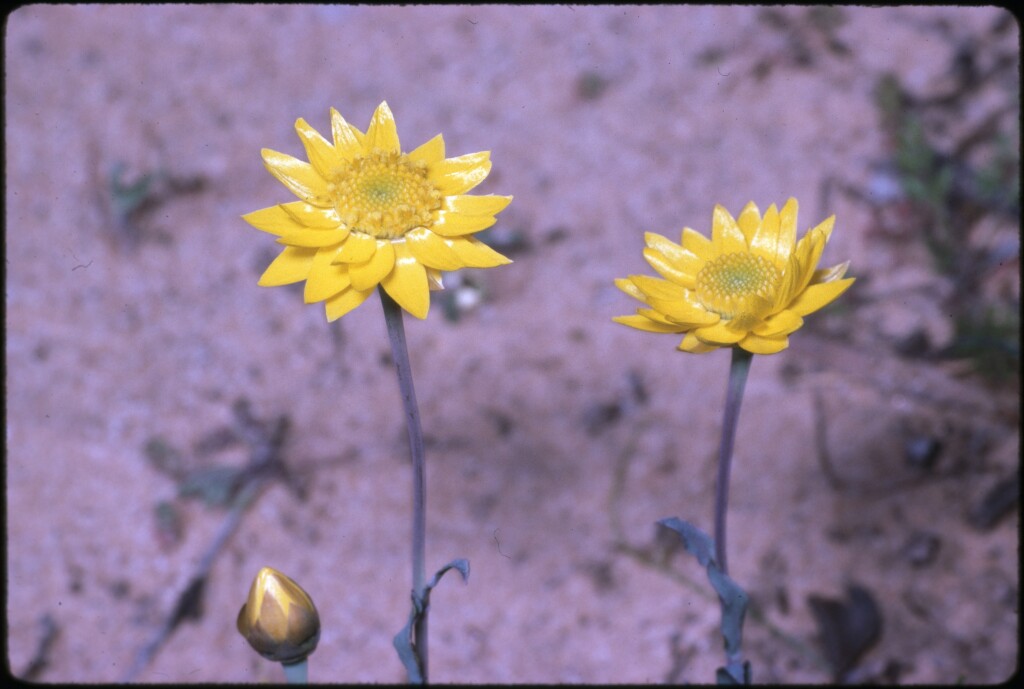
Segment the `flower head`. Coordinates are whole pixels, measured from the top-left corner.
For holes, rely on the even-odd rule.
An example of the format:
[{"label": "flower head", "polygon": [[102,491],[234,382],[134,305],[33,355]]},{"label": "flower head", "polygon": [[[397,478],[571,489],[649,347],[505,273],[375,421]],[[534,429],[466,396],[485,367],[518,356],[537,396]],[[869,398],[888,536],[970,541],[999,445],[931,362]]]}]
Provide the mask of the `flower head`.
[{"label": "flower head", "polygon": [[361,304],[379,284],[405,311],[424,319],[429,311],[429,289],[442,287],[441,272],[467,267],[493,267],[511,262],[471,235],[493,225],[497,214],[510,203],[512,196],[467,195],[490,171],[489,151],[445,159],[445,144],[440,134],[407,154],[402,152],[393,115],[385,101],[376,110],[365,134],[345,121],[337,111],[331,108],[332,141],[327,141],[301,118],[294,125],[305,147],[309,163],[266,148],[261,151],[266,168],[300,199],[249,213],[242,218],[260,230],[277,235],[284,249],[260,277],[259,285],[273,286],[305,281],[305,303],[324,301],[328,321],[333,321]]},{"label": "flower head", "polygon": [[236,624],[238,630],[256,651],[268,659],[288,664],[302,661],[315,650],[320,636],[320,622],[317,610],[307,593],[289,577],[269,567],[264,567],[258,573],[252,585],[246,602],[240,610]]},{"label": "flower head", "polygon": [[650,307],[637,309],[636,315],[617,317],[614,321],[645,331],[661,333],[686,333],[678,349],[697,354],[735,345],[755,354],[774,354],[788,347],[788,336],[803,325],[803,317],[831,303],[853,283],[854,278],[844,278],[849,262],[818,270],[817,265],[833,227],[834,215],[809,231],[798,243],[796,237],[798,203],[791,197],[779,211],[773,203],[762,217],[754,202],[748,203],[736,220],[721,205],[714,208],[711,240],[689,228],[684,228],[679,245],[656,233],[646,233],[645,259],[666,279],[638,275],[616,280],[616,286]]}]

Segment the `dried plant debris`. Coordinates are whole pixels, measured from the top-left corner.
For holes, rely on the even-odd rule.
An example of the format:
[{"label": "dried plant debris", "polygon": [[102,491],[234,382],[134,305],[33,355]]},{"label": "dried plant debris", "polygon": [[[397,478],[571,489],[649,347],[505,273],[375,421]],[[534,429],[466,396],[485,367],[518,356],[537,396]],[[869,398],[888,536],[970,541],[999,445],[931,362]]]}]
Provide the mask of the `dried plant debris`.
[{"label": "dried plant debris", "polygon": [[1020,468],[1000,479],[973,504],[968,515],[968,523],[976,529],[983,531],[990,530],[1018,506],[1020,498]]},{"label": "dried plant debris", "polygon": [[850,57],[854,51],[838,35],[838,31],[846,22],[845,10],[835,7],[815,6],[806,8],[802,13],[796,14],[776,8],[764,8],[758,14],[759,21],[768,29],[777,33],[782,39],[782,46],[777,53],[764,57],[756,63],[753,74],[758,81],[768,77],[776,66],[803,68],[813,68],[822,56],[830,56],[844,59]]},{"label": "dried plant debris", "polygon": [[156,435],[148,439],[143,448],[143,453],[150,466],[159,472],[177,480],[183,476],[186,470],[184,464],[184,457],[180,450],[173,445],[164,437]]},{"label": "dried plant debris", "polygon": [[91,161],[95,202],[103,215],[105,227],[116,248],[134,251],[144,241],[154,241],[167,244],[173,238],[150,223],[154,212],[167,203],[179,197],[203,192],[208,186],[207,176],[200,174],[183,174],[172,171],[168,163],[167,144],[151,127],[143,132],[147,150],[157,162],[146,165],[132,165],[123,160],[104,161],[100,141],[89,141],[89,157]]},{"label": "dried plant debris", "polygon": [[[209,452],[236,445],[243,445],[248,450],[248,462],[241,466],[215,465],[186,469],[183,454],[166,441],[158,437],[151,438],[144,447],[144,453],[152,467],[177,479],[179,498],[198,498],[210,506],[229,509],[224,521],[189,578],[187,586],[177,598],[173,609],[146,645],[141,648],[122,681],[129,682],[146,667],[161,647],[183,621],[196,621],[202,616],[205,585],[215,560],[237,527],[249,506],[270,480],[285,480],[301,500],[305,494],[294,481],[284,461],[283,450],[289,426],[289,419],[285,414],[269,421],[257,418],[252,414],[249,401],[241,397],[232,406],[232,425],[215,429],[197,444],[197,448]],[[182,538],[180,518],[173,502],[163,501],[156,508],[158,538],[173,545]]]},{"label": "dried plant debris", "polygon": [[[926,328],[917,327],[898,337],[885,338],[897,353],[908,358],[962,361],[990,387],[1015,387],[1020,375],[1020,196],[1019,47],[1012,39],[1013,18],[1002,12],[986,30],[969,30],[942,19],[925,21],[910,14],[900,20],[928,34],[928,41],[941,40],[950,44],[948,67],[926,86],[911,90],[896,73],[877,73],[873,96],[885,142],[884,157],[868,163],[868,182],[858,186],[837,178],[827,178],[821,186],[820,207],[828,208],[832,191],[838,191],[871,209],[870,237],[888,242],[893,251],[911,251],[923,244],[936,274],[925,296],[933,310],[919,316]],[[839,308],[888,308],[891,297],[906,298],[904,290],[857,299],[856,295]],[[862,295],[872,276],[862,274]],[[813,326],[822,331],[826,319],[820,319]]]},{"label": "dried plant debris", "polygon": [[576,84],[576,94],[579,99],[583,101],[593,101],[599,99],[605,92],[610,84],[610,80],[606,77],[599,73],[594,71],[584,71],[577,77]]},{"label": "dried plant debris", "polygon": [[150,225],[148,221],[155,210],[176,197],[203,191],[207,184],[206,178],[200,175],[177,175],[162,167],[132,175],[127,174],[128,165],[118,160],[110,166],[102,181],[101,205],[106,211],[107,218],[116,244],[133,251],[145,240],[154,240],[160,243],[170,243],[171,236]]},{"label": "dried plant debris", "polygon": [[41,630],[37,649],[25,670],[21,673],[20,678],[28,682],[37,682],[49,664],[53,647],[59,635],[59,629],[51,614],[45,613],[40,619]]},{"label": "dried plant debris", "polygon": [[990,380],[1011,384],[1018,378],[1020,353],[1019,278],[1016,289],[997,289],[995,283],[1006,278],[1005,271],[1019,272],[1020,232],[1019,48],[996,39],[1005,29],[1003,16],[983,35],[960,35],[955,27],[940,22],[921,27],[952,43],[951,60],[943,77],[924,92],[913,92],[893,73],[879,75],[874,95],[889,150],[884,166],[893,183],[888,201],[901,207],[894,226],[883,225],[883,237],[899,240],[923,240],[936,271],[950,281],[951,286],[942,309],[952,317],[955,333],[951,342],[934,351],[928,346],[910,348],[909,355],[972,359],[978,372]]},{"label": "dried plant debris", "polygon": [[181,544],[184,534],[184,526],[180,511],[175,502],[164,500],[157,503],[154,509],[154,517],[157,543],[163,551],[169,551]]},{"label": "dried plant debris", "polygon": [[478,234],[478,239],[497,251],[510,256],[527,254],[533,251],[533,244],[526,229],[520,226],[514,227],[499,225]]},{"label": "dried plant debris", "polygon": [[633,411],[647,403],[648,397],[648,392],[639,373],[634,370],[629,370],[626,375],[627,389],[621,391],[611,399],[593,402],[586,407],[583,414],[583,424],[588,435],[597,435],[608,427],[614,424]]},{"label": "dried plant debris", "polygon": [[825,656],[831,666],[834,682],[841,683],[861,659],[879,640],[882,630],[882,614],[873,594],[865,587],[852,583],[847,586],[845,599],[833,599],[812,595],[808,599],[818,630],[818,636]]},{"label": "dried plant debris", "polygon": [[911,566],[917,568],[922,568],[933,564],[937,557],[941,546],[941,539],[937,534],[927,531],[919,530],[912,533],[903,547],[902,554]]},{"label": "dried plant debris", "polygon": [[[443,313],[446,321],[454,323],[460,321],[463,316],[475,310],[486,300],[487,294],[482,283],[475,279],[469,271],[461,271],[444,275],[446,289],[438,295]],[[390,366],[390,357],[387,362]]]}]

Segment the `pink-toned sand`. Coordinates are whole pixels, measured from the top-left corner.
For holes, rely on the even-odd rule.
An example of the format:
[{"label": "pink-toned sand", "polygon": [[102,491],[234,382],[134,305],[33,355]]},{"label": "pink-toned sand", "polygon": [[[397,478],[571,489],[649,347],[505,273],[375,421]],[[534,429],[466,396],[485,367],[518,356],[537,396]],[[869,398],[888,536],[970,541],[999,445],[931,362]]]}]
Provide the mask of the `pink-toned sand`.
[{"label": "pink-toned sand", "polygon": [[[722,658],[716,606],[697,562],[680,553],[662,570],[629,554],[653,545],[655,520],[676,515],[710,529],[715,463],[729,354],[691,356],[673,350],[678,338],[643,334],[610,322],[635,308],[612,279],[650,270],[642,258],[643,232],[709,231],[712,208],[801,200],[801,231],[835,212],[838,220],[823,263],[850,260],[864,307],[815,315],[786,352],[754,361],[739,425],[730,516],[730,567],[761,613],[747,622],[745,648],[757,682],[828,682],[807,596],[838,597],[852,581],[871,590],[885,619],[882,635],[851,677],[878,681],[994,683],[1011,675],[1018,659],[1018,534],[1015,516],[986,532],[966,526],[967,507],[1018,461],[1017,400],[993,396],[949,369],[895,357],[887,339],[918,320],[941,335],[950,325],[936,308],[937,281],[923,252],[879,241],[869,206],[837,192],[819,201],[827,179],[865,188],[886,149],[871,91],[880,74],[892,70],[909,88],[927,91],[946,78],[953,45],[929,29],[940,19],[963,35],[983,33],[1003,10],[991,8],[844,8],[837,34],[851,52],[831,52],[802,7],[779,8],[805,40],[810,62],[754,7],[516,7],[32,6],[11,13],[5,32],[7,657],[10,671],[24,677],[41,646],[47,615],[56,630],[38,681],[117,682],[164,619],[225,516],[194,501],[177,501],[184,529],[177,546],[158,536],[156,504],[174,498],[175,483],[146,460],[142,447],[156,435],[186,451],[189,466],[244,460],[243,454],[191,454],[191,447],[231,419],[231,401],[245,395],[259,417],[292,417],[286,460],[308,486],[305,501],[278,482],[261,496],[212,568],[200,620],[184,622],[136,679],[148,682],[277,682],[281,668],[258,657],[235,630],[235,617],[258,567],[271,564],[300,582],[318,603],[324,630],[309,673],[313,682],[400,682],[405,676],[390,643],[409,611],[409,465],[405,431],[378,298],[328,326],[321,306],[304,306],[300,289],[256,287],[276,245],[238,216],[291,198],[260,164],[261,147],[300,155],[295,118],[328,132],[330,106],[361,128],[387,99],[406,150],[443,131],[450,156],[490,149],[495,169],[479,191],[516,196],[491,235],[528,242],[510,266],[464,274],[482,290],[483,303],[450,322],[436,293],[428,320],[406,322],[428,447],[428,566],[465,556],[473,565],[469,584],[446,578],[433,595],[430,678],[436,682],[708,683]],[[113,213],[107,175],[120,162],[128,180],[159,169],[185,186],[127,229]],[[903,460],[907,427],[941,435],[943,465],[968,469],[923,479]],[[853,489],[836,490],[822,470],[814,410],[821,410],[832,467]],[[923,566],[907,555],[907,543],[920,532],[940,537],[941,547]],[[978,434],[989,440],[983,463],[969,444]]]}]

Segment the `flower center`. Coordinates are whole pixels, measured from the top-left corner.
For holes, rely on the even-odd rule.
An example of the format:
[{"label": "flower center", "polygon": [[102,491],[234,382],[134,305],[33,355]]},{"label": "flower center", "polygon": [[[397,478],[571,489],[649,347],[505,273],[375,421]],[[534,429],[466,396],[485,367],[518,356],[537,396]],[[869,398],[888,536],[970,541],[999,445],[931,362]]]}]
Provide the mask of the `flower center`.
[{"label": "flower center", "polygon": [[770,307],[781,279],[781,274],[770,261],[761,256],[746,252],[736,252],[721,256],[706,264],[699,272],[696,279],[697,297],[707,309],[719,314],[725,319],[738,319],[752,322],[764,317]]},{"label": "flower center", "polygon": [[329,185],[335,207],[341,219],[352,229],[381,239],[395,239],[401,237],[414,228],[431,225],[434,211],[441,207],[441,194],[427,179],[426,164],[412,162],[403,154],[376,150],[366,155],[357,157],[346,167],[339,171]]}]

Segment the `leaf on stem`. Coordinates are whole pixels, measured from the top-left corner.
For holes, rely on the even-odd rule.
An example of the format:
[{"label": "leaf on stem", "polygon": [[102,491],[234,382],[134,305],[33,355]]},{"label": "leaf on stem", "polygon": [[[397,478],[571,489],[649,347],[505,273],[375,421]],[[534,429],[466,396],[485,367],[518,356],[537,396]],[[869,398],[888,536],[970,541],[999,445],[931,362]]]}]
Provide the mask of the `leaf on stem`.
[{"label": "leaf on stem", "polygon": [[658,524],[674,531],[679,535],[687,551],[696,557],[699,563],[707,570],[709,581],[719,596],[722,613],[721,630],[725,642],[726,666],[716,671],[717,684],[751,684],[751,671],[749,662],[741,661],[742,627],[749,599],[748,594],[732,579],[720,569],[716,560],[714,542],[710,536],[695,526],[683,520],[674,517],[660,520]]},{"label": "leaf on stem", "polygon": [[456,569],[461,575],[464,582],[468,582],[470,567],[468,559],[459,558],[450,562],[436,572],[433,578],[426,584],[421,599],[414,590],[412,596],[413,605],[407,623],[393,638],[393,644],[406,670],[409,684],[424,684],[423,674],[413,637],[413,631],[417,623],[427,612],[431,590],[437,585],[444,574],[451,569]]}]

